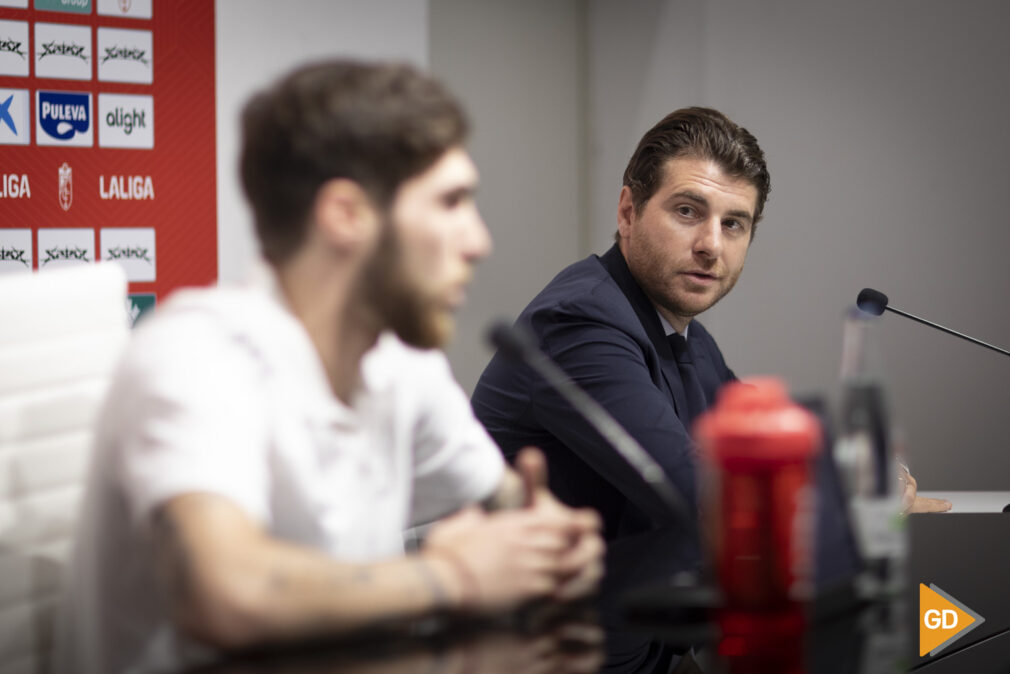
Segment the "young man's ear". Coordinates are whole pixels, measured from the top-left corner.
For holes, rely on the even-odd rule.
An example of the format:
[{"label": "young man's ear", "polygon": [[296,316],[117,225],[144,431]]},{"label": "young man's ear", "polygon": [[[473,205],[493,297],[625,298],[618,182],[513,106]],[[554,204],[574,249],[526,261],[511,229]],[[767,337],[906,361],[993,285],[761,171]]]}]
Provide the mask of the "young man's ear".
[{"label": "young man's ear", "polygon": [[313,220],[316,228],[323,239],[339,249],[347,249],[356,248],[375,239],[379,226],[379,214],[371,199],[359,184],[349,179],[337,178],[328,181],[321,186],[317,193],[313,209]]}]

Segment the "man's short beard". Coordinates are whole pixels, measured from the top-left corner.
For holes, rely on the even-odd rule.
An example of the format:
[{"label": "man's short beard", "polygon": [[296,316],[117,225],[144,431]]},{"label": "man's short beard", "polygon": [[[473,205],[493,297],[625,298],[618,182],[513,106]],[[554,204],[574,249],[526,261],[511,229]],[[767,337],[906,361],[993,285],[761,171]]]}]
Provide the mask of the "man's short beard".
[{"label": "man's short beard", "polygon": [[448,338],[447,330],[438,322],[438,312],[418,291],[407,275],[400,242],[390,218],[386,216],[382,225],[382,232],[375,252],[362,271],[363,295],[366,301],[376,312],[385,329],[390,329],[404,342],[417,348],[430,348],[443,347]]}]

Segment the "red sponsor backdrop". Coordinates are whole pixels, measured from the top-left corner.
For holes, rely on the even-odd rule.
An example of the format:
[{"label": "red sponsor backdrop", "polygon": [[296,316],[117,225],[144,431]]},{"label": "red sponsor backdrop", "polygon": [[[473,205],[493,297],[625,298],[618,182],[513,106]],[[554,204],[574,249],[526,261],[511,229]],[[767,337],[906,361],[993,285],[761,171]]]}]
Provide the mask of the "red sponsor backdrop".
[{"label": "red sponsor backdrop", "polygon": [[[93,228],[97,258],[101,259],[100,229],[113,227],[154,228],[156,240],[156,281],[130,283],[130,293],[154,293],[161,298],[178,286],[208,284],[217,279],[214,0],[154,0],[151,20],[98,15],[93,0],[91,14],[0,8],[0,19],[29,22],[29,49],[36,50],[34,30],[35,22],[92,26],[92,77],[89,81],[35,77],[34,59],[28,77],[0,76],[0,88],[29,89],[33,139],[29,146],[0,145],[0,174],[28,174],[31,198],[0,198],[0,228],[29,228],[33,231],[34,267],[40,266],[37,230],[48,228]],[[36,136],[36,90],[92,93],[91,113],[94,138],[92,147],[62,147],[38,146]],[[152,95],[154,100],[154,149],[118,149],[98,147],[98,93]],[[153,84],[139,84],[99,81],[97,27],[149,30],[153,32]],[[155,198],[142,200],[101,199],[98,177],[105,176],[105,191],[109,192],[110,176],[151,176]],[[73,201],[68,211],[61,208],[59,194],[59,168],[65,161],[73,170]]]}]

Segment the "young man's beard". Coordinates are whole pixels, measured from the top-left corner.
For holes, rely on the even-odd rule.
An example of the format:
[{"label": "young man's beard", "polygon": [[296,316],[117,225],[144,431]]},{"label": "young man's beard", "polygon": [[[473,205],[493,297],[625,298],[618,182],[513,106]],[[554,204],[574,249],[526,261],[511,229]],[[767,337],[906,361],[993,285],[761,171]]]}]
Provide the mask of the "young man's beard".
[{"label": "young man's beard", "polygon": [[362,271],[363,297],[375,310],[384,328],[391,329],[405,343],[420,348],[434,348],[444,346],[451,334],[451,319],[419,292],[408,276],[403,259],[402,250],[392,222],[387,219],[375,252]]}]

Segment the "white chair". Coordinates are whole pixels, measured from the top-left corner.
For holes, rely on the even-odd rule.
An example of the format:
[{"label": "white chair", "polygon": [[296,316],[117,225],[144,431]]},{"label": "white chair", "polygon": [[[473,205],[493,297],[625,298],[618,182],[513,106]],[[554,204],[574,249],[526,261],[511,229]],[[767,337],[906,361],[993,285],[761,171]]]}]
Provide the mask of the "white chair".
[{"label": "white chair", "polygon": [[52,644],[53,620],[63,567],[68,556],[86,468],[93,421],[113,366],[129,334],[125,276],[119,265],[97,264],[43,272],[0,275],[0,672],[34,674],[47,671]]}]

